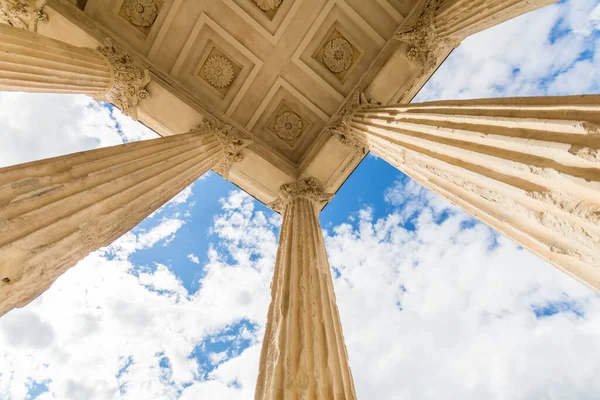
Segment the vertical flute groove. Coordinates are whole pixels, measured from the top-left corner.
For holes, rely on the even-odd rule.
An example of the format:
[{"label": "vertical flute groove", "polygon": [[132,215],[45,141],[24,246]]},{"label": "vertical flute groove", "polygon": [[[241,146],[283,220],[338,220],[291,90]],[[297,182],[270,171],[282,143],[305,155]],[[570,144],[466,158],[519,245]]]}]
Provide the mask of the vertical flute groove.
[{"label": "vertical flute groove", "polygon": [[47,289],[56,278],[92,251],[110,243],[128,231],[207,171],[217,165],[223,157],[222,141],[212,131],[197,131],[192,133],[99,149],[0,169],[0,278],[0,315],[15,307],[23,306]]},{"label": "vertical flute groove", "polygon": [[489,99],[439,102],[364,108],[355,113],[348,124],[347,142],[366,145],[369,149],[423,185],[458,205],[474,216],[593,288],[600,292],[600,95],[566,97]]},{"label": "vertical flute groove", "polygon": [[8,25],[0,24],[0,90],[7,91],[25,91],[59,93],[75,93],[99,96],[106,94],[111,88],[113,79],[110,65],[106,57],[93,49],[75,47],[68,44],[27,31],[18,29]]},{"label": "vertical flute groove", "polygon": [[272,299],[262,351],[260,369],[256,392],[256,400],[293,399],[322,399],[343,400],[356,398],[349,366],[347,353],[344,345],[340,319],[333,290],[333,284],[314,200],[304,192],[304,195],[294,195],[285,200],[277,261],[272,290]]}]

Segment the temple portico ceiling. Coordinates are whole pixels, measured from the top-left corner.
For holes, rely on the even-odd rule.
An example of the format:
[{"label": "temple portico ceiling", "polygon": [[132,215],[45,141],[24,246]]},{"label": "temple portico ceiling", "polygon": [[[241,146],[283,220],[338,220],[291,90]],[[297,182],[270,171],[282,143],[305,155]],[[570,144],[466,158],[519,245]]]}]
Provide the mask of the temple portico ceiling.
[{"label": "temple portico ceiling", "polygon": [[[267,205],[274,200],[281,185],[311,174],[322,182],[325,190],[335,193],[363,157],[340,143],[326,127],[347,100],[358,90],[365,91],[375,70],[382,69],[381,52],[408,16],[422,4],[418,0],[380,0],[368,2],[353,0],[210,0],[201,2],[176,0],[88,0],[83,8],[73,7],[70,0],[51,0],[46,8],[50,14],[57,14],[53,22],[42,27],[40,33],[75,45],[112,38],[133,55],[141,69],[148,69],[153,78],[147,89],[152,97],[139,105],[139,120],[163,136],[187,132],[207,116],[228,124],[253,141],[243,161],[233,167],[229,179]],[[415,63],[401,56],[393,68],[409,71],[405,77],[414,80]],[[79,34],[77,39],[66,35],[65,25]]]}]

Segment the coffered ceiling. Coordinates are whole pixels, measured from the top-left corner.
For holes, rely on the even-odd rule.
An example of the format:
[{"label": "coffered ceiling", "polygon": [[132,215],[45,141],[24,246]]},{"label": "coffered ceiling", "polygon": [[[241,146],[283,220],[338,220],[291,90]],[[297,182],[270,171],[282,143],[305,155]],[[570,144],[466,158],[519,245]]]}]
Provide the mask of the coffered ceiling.
[{"label": "coffered ceiling", "polygon": [[[338,142],[325,127],[360,84],[374,100],[389,101],[403,91],[403,87],[414,75],[415,65],[405,57],[406,49],[390,46],[390,39],[399,27],[413,17],[424,0],[88,0],[84,2],[72,0],[48,0],[50,23],[41,28],[41,33],[77,45],[89,46],[91,41],[99,42],[109,36],[127,48],[150,70],[153,78],[148,88],[150,99],[141,102],[139,108],[140,120],[163,136],[184,133],[195,127],[208,114],[229,122],[253,140],[254,144],[245,151],[243,162],[234,165],[229,180],[267,204],[277,197],[279,186],[309,175],[321,181],[326,191],[335,192],[359,163],[363,156]],[[366,77],[373,82],[368,88],[364,85]],[[374,72],[374,65],[379,65],[381,73]]]},{"label": "coffered ceiling", "polygon": [[296,167],[316,156],[325,139],[319,136],[323,127],[342,102],[350,93],[403,19],[414,1],[400,0],[213,0],[194,1],[173,0],[88,0],[84,12],[103,25],[188,89],[218,110],[248,129],[256,140]]}]

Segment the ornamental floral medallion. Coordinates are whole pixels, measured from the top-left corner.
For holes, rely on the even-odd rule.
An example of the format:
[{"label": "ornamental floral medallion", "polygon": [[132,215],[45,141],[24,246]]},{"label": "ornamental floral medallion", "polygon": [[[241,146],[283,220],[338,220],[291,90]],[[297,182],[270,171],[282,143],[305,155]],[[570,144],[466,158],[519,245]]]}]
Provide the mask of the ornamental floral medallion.
[{"label": "ornamental floral medallion", "polygon": [[209,57],[204,66],[204,74],[205,78],[209,84],[216,88],[225,88],[231,85],[234,79],[234,70],[233,66],[229,60],[222,56],[216,55]]},{"label": "ornamental floral medallion", "polygon": [[336,74],[342,73],[348,70],[354,60],[354,50],[352,45],[345,39],[341,37],[338,37],[326,43],[323,52],[323,62],[330,71]]},{"label": "ornamental floral medallion", "polygon": [[276,9],[282,2],[282,0],[254,0],[254,1],[259,8],[264,11],[270,11]]},{"label": "ornamental floral medallion", "polygon": [[302,132],[304,125],[303,121],[298,114],[289,111],[285,111],[276,117],[274,127],[275,133],[282,139],[286,141],[293,141],[299,137]]},{"label": "ornamental floral medallion", "polygon": [[131,23],[136,26],[141,27],[150,27],[154,22],[158,13],[158,8],[154,0],[127,0],[125,7],[125,11]]}]

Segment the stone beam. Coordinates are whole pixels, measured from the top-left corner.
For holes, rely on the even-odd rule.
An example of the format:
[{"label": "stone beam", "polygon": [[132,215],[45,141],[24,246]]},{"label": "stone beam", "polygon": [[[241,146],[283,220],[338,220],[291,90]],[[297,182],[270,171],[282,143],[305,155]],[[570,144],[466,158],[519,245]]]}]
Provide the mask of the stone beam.
[{"label": "stone beam", "polygon": [[221,126],[207,124],[190,133],[83,152],[0,169],[0,316],[15,307],[22,307],[48,289],[55,279],[91,252],[109,244],[134,227],[150,214],[210,169],[216,167],[232,154],[236,154],[246,143]]},{"label": "stone beam", "polygon": [[349,400],[356,398],[333,287],[332,280],[316,206],[331,199],[331,195],[322,192],[313,178],[282,187],[280,199],[271,207],[283,213],[283,219],[272,287],[272,301],[270,306],[260,362],[260,369],[255,399],[259,400],[314,399]]},{"label": "stone beam", "polygon": [[0,91],[11,91],[83,94],[111,102],[133,118],[137,120],[137,106],[140,100],[148,98],[150,94],[144,89],[150,81],[148,71],[136,68],[130,55],[124,52],[111,40],[95,49],[77,47],[25,30],[0,23]]},{"label": "stone beam", "polygon": [[472,215],[596,290],[600,292],[600,95],[517,98],[482,100],[450,101],[391,106],[363,104],[353,114],[331,128],[341,140],[361,152],[370,151],[392,164],[418,182],[449,200]]}]

